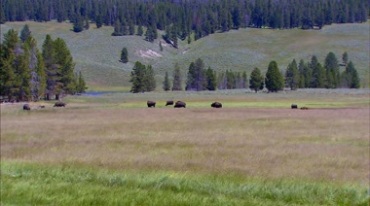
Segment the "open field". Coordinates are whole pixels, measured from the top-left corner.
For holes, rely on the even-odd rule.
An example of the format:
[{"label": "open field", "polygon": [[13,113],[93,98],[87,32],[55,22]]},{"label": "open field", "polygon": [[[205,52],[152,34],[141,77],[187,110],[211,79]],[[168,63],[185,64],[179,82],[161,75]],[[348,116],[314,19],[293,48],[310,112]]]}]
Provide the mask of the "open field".
[{"label": "open field", "polygon": [[[264,74],[267,69],[268,63],[273,60],[277,61],[280,69],[284,71],[289,63],[295,58],[298,63],[300,59],[310,61],[312,55],[316,55],[322,64],[326,55],[331,51],[335,53],[340,62],[343,52],[348,51],[349,59],[353,61],[360,75],[362,87],[370,87],[369,58],[369,22],[360,24],[345,24],[325,26],[322,30],[304,30],[296,29],[284,30],[256,29],[250,28],[227,32],[214,34],[189,44],[180,41],[178,51],[163,42],[164,51],[160,51],[158,39],[153,43],[145,42],[141,36],[112,37],[113,27],[103,27],[97,30],[92,24],[91,29],[77,34],[71,31],[72,25],[68,23],[49,22],[45,23],[31,22],[8,22],[1,26],[1,34],[12,28],[20,31],[26,23],[30,26],[30,30],[37,40],[41,49],[46,34],[50,34],[54,39],[60,37],[64,39],[70,49],[76,63],[76,69],[82,71],[91,90],[103,90],[107,87],[130,87],[129,78],[130,72],[136,60],[146,64],[151,64],[156,71],[157,89],[161,91],[161,85],[165,71],[169,71],[171,77],[175,62],[179,64],[185,78],[189,64],[198,58],[202,58],[206,65],[218,71],[232,70],[237,71],[247,71],[248,76],[255,67],[260,68]],[[120,53],[123,47],[127,47],[129,54],[129,63],[123,64],[119,62]]]},{"label": "open field", "polygon": [[[96,96],[77,96],[64,99],[68,104],[66,108],[53,108],[51,103],[30,103],[33,108],[41,104],[47,105],[44,110],[21,111],[22,104],[1,105],[1,205],[47,204],[68,205],[348,205],[369,205],[369,141],[370,107],[369,90],[303,90],[298,92],[285,92],[274,94],[255,94],[242,91],[190,93],[180,92],[132,94],[128,93],[109,93]],[[187,101],[187,109],[177,109],[163,106],[166,99]],[[223,109],[209,109],[209,104],[216,100],[225,104]],[[309,110],[290,110],[290,103],[311,107]],[[146,108],[147,99],[158,101],[158,108]]]}]

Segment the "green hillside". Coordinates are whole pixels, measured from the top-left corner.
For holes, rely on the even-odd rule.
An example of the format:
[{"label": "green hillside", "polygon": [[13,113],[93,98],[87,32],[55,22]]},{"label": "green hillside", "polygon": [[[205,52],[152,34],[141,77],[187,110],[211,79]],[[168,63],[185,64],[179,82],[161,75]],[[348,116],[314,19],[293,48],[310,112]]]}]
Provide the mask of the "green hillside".
[{"label": "green hillside", "polygon": [[[131,85],[128,81],[130,72],[136,60],[146,64],[152,64],[157,73],[157,89],[161,89],[161,84],[165,71],[172,73],[174,64],[178,62],[183,70],[183,76],[185,77],[188,65],[199,57],[203,59],[206,65],[218,70],[247,71],[248,76],[254,67],[258,67],[265,73],[269,61],[276,60],[281,70],[285,70],[286,66],[294,57],[298,62],[301,58],[308,62],[312,55],[316,55],[322,63],[327,53],[333,51],[340,61],[342,53],[347,51],[350,59],[354,62],[356,67],[360,74],[362,86],[369,86],[369,23],[357,24],[346,24],[326,26],[321,30],[304,30],[296,29],[286,30],[254,29],[250,28],[231,31],[226,33],[217,33],[189,44],[185,41],[179,43],[179,49],[174,49],[169,45],[162,43],[164,50],[160,52],[159,39],[152,43],[144,41],[143,37],[135,36],[114,37],[110,35],[113,31],[113,27],[103,27],[97,30],[93,25],[89,30],[78,33],[71,32],[72,25],[68,23],[49,22],[45,23],[29,22],[9,22],[1,26],[1,36],[11,28],[20,31],[24,24],[28,24],[32,33],[36,38],[41,48],[46,34],[51,34],[53,39],[60,37],[64,39],[68,45],[76,63],[76,69],[82,71],[90,89],[123,88]],[[125,64],[119,62],[120,52],[125,46],[129,53],[129,63]]]}]

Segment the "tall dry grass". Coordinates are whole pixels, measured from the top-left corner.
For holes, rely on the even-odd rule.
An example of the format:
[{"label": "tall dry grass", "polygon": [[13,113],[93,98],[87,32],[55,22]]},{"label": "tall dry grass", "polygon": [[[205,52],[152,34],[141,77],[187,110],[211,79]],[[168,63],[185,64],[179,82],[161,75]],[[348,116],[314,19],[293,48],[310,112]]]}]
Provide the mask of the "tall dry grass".
[{"label": "tall dry grass", "polygon": [[300,110],[282,109],[222,108],[224,109],[198,108],[177,109],[171,108],[150,108],[95,107],[82,103],[71,103],[65,108],[54,108],[48,107],[44,110],[20,111],[20,105],[1,105],[1,160],[47,164],[84,165],[111,169],[140,171],[149,170],[225,174],[234,173],[245,176],[272,179],[283,178],[322,181],[331,181],[341,183],[367,184],[369,176],[369,111],[368,107],[350,108]]}]

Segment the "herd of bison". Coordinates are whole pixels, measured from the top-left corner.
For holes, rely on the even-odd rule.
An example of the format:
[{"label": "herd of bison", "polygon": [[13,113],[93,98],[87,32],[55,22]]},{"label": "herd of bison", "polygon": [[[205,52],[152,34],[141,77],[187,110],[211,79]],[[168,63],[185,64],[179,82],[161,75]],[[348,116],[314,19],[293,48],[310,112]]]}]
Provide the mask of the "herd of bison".
[{"label": "herd of bison", "polygon": [[[182,101],[177,101],[175,102],[171,100],[167,101],[166,101],[165,107],[166,106],[174,105],[174,108],[186,108],[186,103]],[[218,102],[213,102],[211,105],[212,108],[222,108],[222,103]],[[154,101],[147,101],[147,107],[150,108],[155,108],[156,104],[156,102]],[[54,105],[54,107],[65,107],[66,105],[66,103],[62,102],[56,102]],[[24,104],[23,106],[23,110],[31,110],[31,108],[29,104]],[[291,109],[298,109],[298,105],[296,104],[291,104]],[[45,106],[42,105],[37,108],[41,109],[45,108]],[[305,110],[309,109],[306,107],[301,107],[300,109]]]}]

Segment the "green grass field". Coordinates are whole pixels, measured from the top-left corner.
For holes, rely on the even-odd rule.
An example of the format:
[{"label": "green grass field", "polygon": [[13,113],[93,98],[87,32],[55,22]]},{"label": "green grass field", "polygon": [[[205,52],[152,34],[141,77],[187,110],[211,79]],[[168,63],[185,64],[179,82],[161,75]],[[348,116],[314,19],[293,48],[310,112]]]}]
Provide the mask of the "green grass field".
[{"label": "green grass field", "polygon": [[[164,50],[160,51],[158,39],[153,43],[145,42],[142,37],[135,36],[117,37],[112,37],[113,27],[104,27],[97,29],[92,26],[91,29],[77,34],[71,31],[71,24],[51,22],[43,23],[31,22],[8,22],[4,25],[0,25],[2,34],[12,27],[20,32],[25,23],[29,25],[32,33],[36,38],[41,48],[46,34],[51,34],[53,38],[61,37],[65,40],[73,55],[77,70],[82,71],[91,90],[106,90],[112,87],[125,89],[131,85],[128,81],[130,72],[136,60],[146,64],[152,64],[156,72],[158,90],[161,90],[161,84],[165,71],[172,73],[174,64],[178,63],[183,71],[183,77],[185,77],[189,63],[201,57],[207,66],[219,71],[226,70],[247,71],[248,76],[255,67],[259,67],[264,73],[267,69],[268,63],[272,60],[277,61],[280,69],[285,70],[287,66],[294,58],[298,61],[302,59],[309,62],[312,55],[316,55],[322,64],[328,52],[333,51],[339,60],[346,50],[349,55],[349,59],[353,61],[361,77],[361,83],[363,87],[369,87],[369,23],[357,24],[346,24],[325,26],[322,30],[304,30],[296,29],[286,30],[254,29],[250,28],[224,33],[218,33],[194,42],[189,45],[185,41],[179,43],[179,50],[174,49],[163,43]],[[119,62],[120,53],[123,47],[127,47],[129,54],[129,63],[123,64]]]},{"label": "green grass field", "polygon": [[[158,92],[138,94],[124,93],[106,93],[96,96],[70,96],[65,98],[67,108],[52,108],[52,102],[41,102],[31,103],[32,111],[22,111],[22,104],[1,104],[1,205],[282,205],[355,205],[364,206],[369,204],[369,142],[368,138],[370,119],[369,108],[370,102],[368,89],[360,90],[304,90],[271,94],[259,93],[246,93],[242,90],[207,92]],[[187,101],[187,109],[177,109],[163,106],[167,99]],[[291,103],[309,107],[309,110],[290,110]],[[223,109],[210,108],[210,103],[217,100],[223,103]],[[148,99],[157,101],[157,108],[145,108]],[[40,105],[45,105],[46,109],[36,109]]]}]

